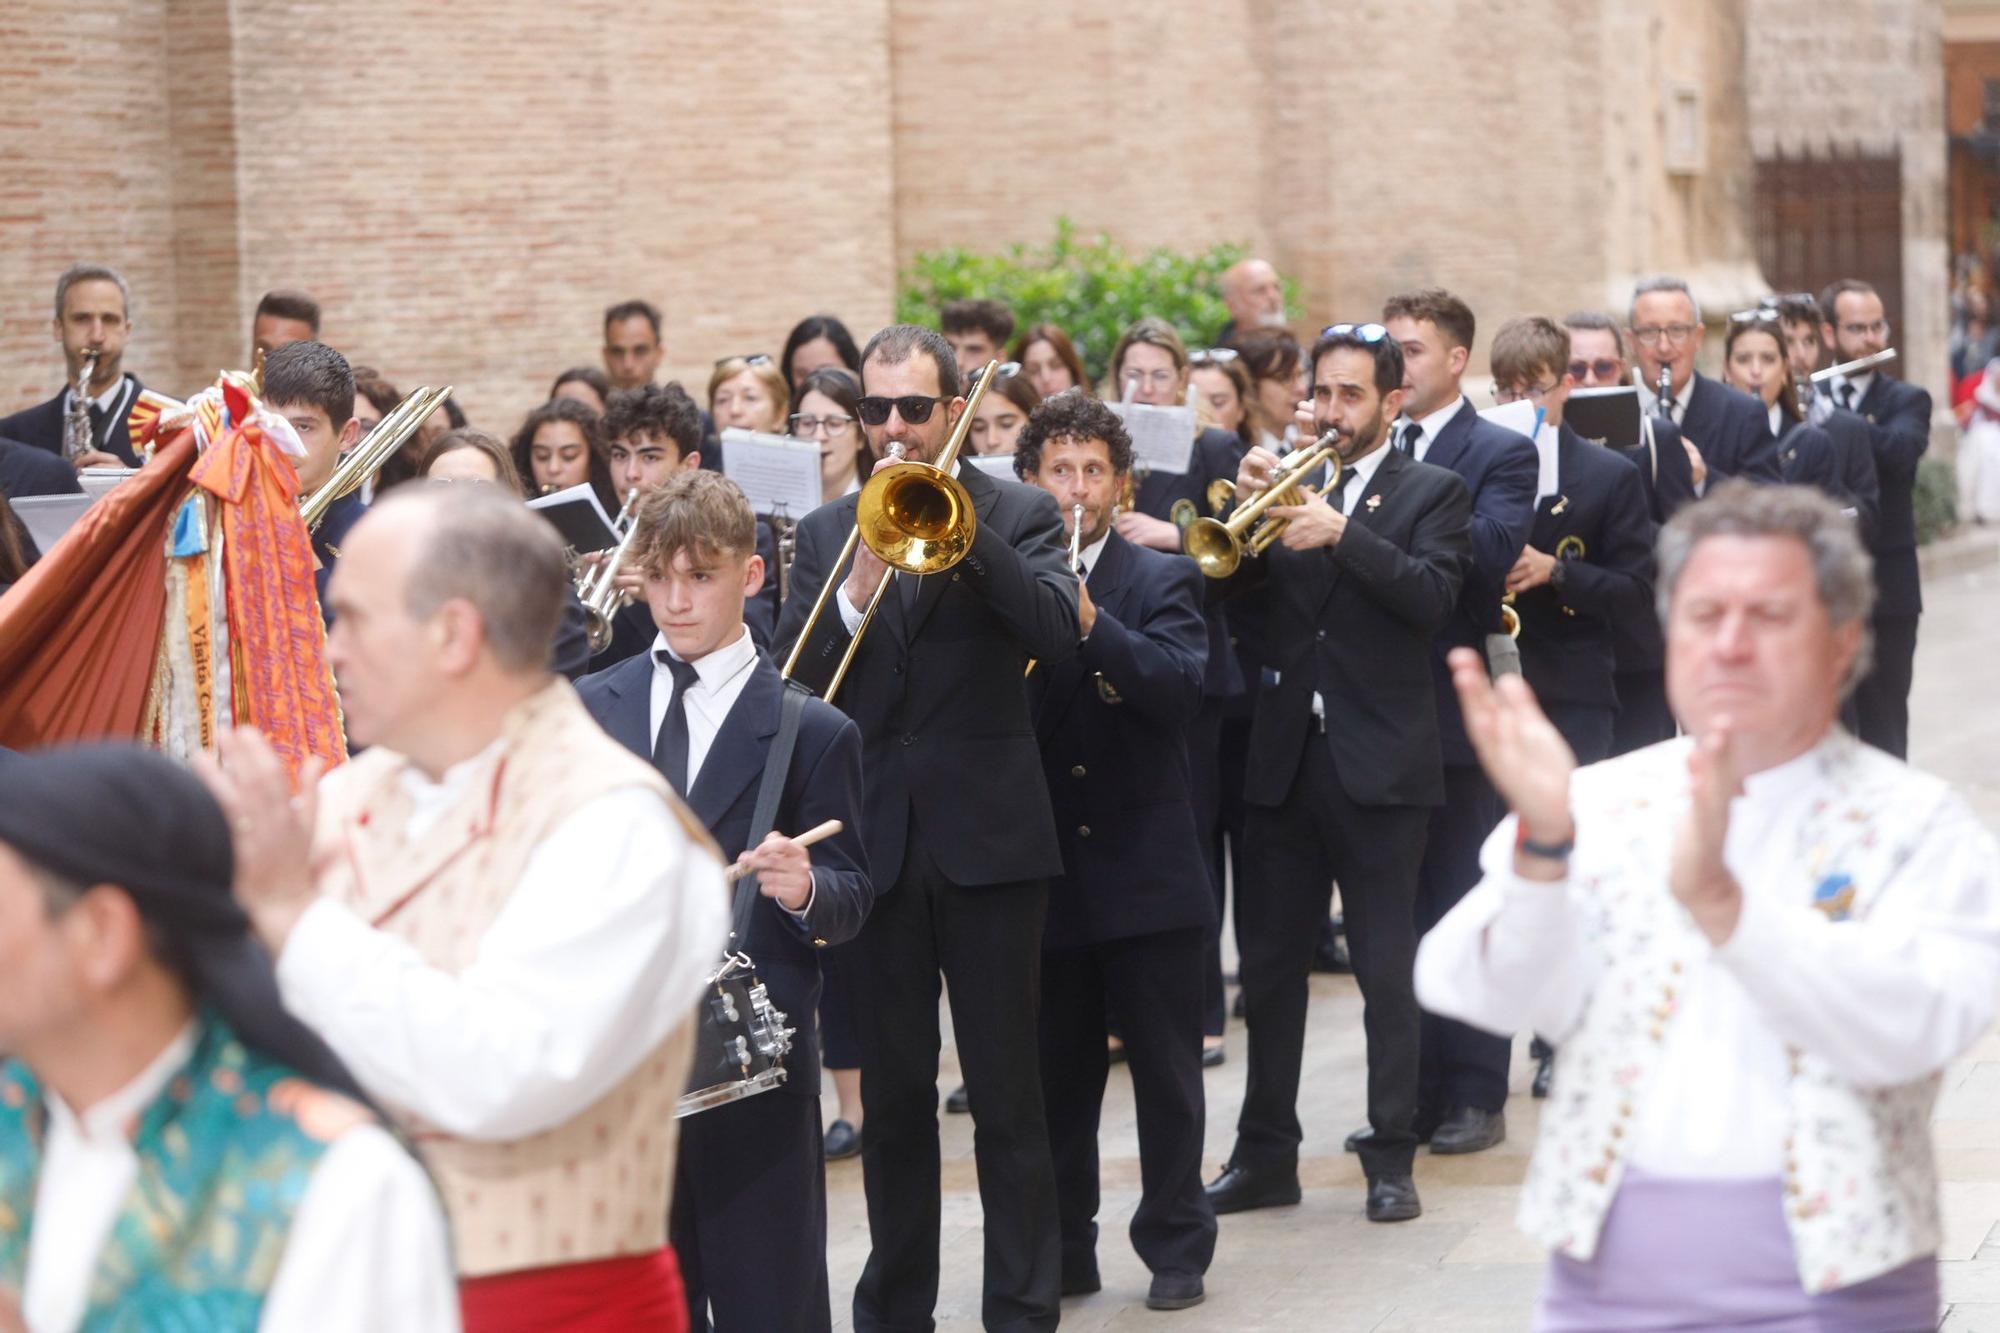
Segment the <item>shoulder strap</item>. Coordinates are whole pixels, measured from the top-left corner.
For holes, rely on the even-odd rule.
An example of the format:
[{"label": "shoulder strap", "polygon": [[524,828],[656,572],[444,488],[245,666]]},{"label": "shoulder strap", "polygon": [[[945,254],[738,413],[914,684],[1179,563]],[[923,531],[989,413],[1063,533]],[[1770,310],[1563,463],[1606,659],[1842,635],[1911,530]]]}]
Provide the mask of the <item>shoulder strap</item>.
[{"label": "shoulder strap", "polygon": [[1652,482],[1656,487],[1658,475],[1658,456],[1656,440],[1651,414],[1642,415],[1642,429],[1649,456]]},{"label": "shoulder strap", "polygon": [[[811,693],[798,682],[784,681],[780,726],[770,749],[753,810],[750,833],[745,845],[746,849],[757,847],[773,828],[786,779],[795,749],[802,715]],[[752,873],[738,881],[732,915],[731,950],[740,948],[747,939],[751,914],[759,897],[757,877]]]}]

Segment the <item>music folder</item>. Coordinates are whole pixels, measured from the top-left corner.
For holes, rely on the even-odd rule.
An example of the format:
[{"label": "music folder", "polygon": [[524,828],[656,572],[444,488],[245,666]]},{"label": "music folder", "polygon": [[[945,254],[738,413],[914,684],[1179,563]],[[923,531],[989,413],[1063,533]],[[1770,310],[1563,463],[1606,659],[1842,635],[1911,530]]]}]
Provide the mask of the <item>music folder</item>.
[{"label": "music folder", "polygon": [[551,494],[527,500],[528,507],[537,511],[555,527],[571,550],[583,553],[607,550],[617,546],[618,537],[612,518],[606,513],[593,488],[586,482]]},{"label": "music folder", "polygon": [[1106,402],[1106,406],[1121,419],[1131,440],[1135,465],[1159,473],[1184,474],[1189,471],[1196,434],[1196,419],[1193,409],[1183,406],[1159,406],[1129,402]]},{"label": "music folder", "polygon": [[1628,385],[1599,388],[1578,388],[1571,392],[1564,407],[1563,420],[1576,434],[1593,443],[1624,449],[1634,448],[1641,443],[1642,431],[1639,397],[1636,387]]}]

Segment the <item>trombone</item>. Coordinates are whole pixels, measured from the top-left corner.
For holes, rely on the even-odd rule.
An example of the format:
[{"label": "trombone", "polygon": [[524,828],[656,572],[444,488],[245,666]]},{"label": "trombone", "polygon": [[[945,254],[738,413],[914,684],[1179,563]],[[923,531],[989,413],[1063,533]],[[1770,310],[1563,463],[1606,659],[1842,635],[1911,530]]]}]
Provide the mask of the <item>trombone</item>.
[{"label": "trombone", "polygon": [[385,415],[371,432],[342,459],[330,478],[301,502],[301,513],[309,530],[317,528],[330,505],[362,486],[388,462],[453,391],[451,386],[435,389],[425,386],[413,391]]},{"label": "trombone", "polygon": [[1310,446],[1284,457],[1264,491],[1239,508],[1227,521],[1209,517],[1196,517],[1182,532],[1182,549],[1208,578],[1227,578],[1236,571],[1245,556],[1260,556],[1283,532],[1289,520],[1264,517],[1272,506],[1297,504],[1320,492],[1301,484],[1302,479],[1324,463],[1331,461],[1332,469],[1326,484],[1329,488],[1338,482],[1342,466],[1336,445],[1338,432],[1328,431]]},{"label": "trombone", "polygon": [[585,613],[586,631],[590,652],[594,656],[609,646],[614,630],[613,617],[624,603],[626,593],[618,586],[617,579],[638,527],[635,510],[641,491],[635,486],[629,493],[613,525],[614,530],[623,529],[618,542],[600,563],[583,571],[577,581],[577,594]]},{"label": "trombone", "polygon": [[920,575],[947,571],[966,556],[976,532],[976,518],[970,495],[951,473],[998,363],[990,360],[978,377],[959,420],[934,463],[904,460],[900,447],[891,445],[893,464],[871,474],[856,498],[855,526],[831,566],[783,667],[782,677],[792,679],[805,648],[860,541],[887,565],[822,696],[831,702],[855,658],[862,639],[897,571]]}]

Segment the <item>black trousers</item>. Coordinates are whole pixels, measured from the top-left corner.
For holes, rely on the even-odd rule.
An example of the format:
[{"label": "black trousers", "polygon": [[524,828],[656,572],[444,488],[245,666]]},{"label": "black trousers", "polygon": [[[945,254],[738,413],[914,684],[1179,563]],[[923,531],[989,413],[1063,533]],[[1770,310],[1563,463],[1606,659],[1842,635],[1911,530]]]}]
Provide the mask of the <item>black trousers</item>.
[{"label": "black trousers", "polygon": [[[1432,811],[1418,887],[1416,923],[1419,936],[1434,926],[1480,881],[1479,851],[1505,811],[1497,792],[1478,765],[1445,765],[1446,803]],[[1469,1107],[1495,1112],[1505,1109],[1511,1041],[1426,1011],[1422,1019],[1422,1050],[1418,1103],[1419,1126],[1431,1126],[1455,1109]]]},{"label": "black trousers", "polygon": [[1207,943],[1203,965],[1203,1035],[1220,1036],[1225,1032],[1227,1015],[1221,944],[1227,884],[1232,873],[1240,894],[1249,874],[1245,837],[1247,808],[1242,800],[1251,718],[1225,712],[1221,719],[1217,751],[1219,794],[1218,816],[1211,847],[1210,867],[1216,912],[1215,925]]},{"label": "black trousers", "polygon": [[822,974],[822,987],[819,1011],[819,1027],[822,1067],[828,1070],[854,1070],[861,1066],[861,1044],[856,1011],[859,1001],[860,943],[852,940],[820,950],[819,957]]},{"label": "black trousers", "polygon": [[914,823],[901,877],[876,903],[861,935],[859,1026],[862,1040],[862,1088],[867,1117],[862,1156],[872,1248],[852,1301],[856,1330],[931,1331],[938,1287],[941,1210],[937,1092],[940,979],[948,981],[954,1032],[975,1124],[975,1153],[984,1217],[984,1326],[991,1331],[1055,1329],[1059,1312],[1060,1254],[1056,1195],[1039,1072],[1037,1020],[1045,880],[961,888],[937,870]]},{"label": "black trousers", "polygon": [[1667,700],[1663,668],[1646,670],[1620,671],[1614,676],[1618,707],[1614,722],[1611,755],[1620,755],[1672,738],[1677,734],[1677,726]]},{"label": "black trousers", "polygon": [[1917,641],[1918,615],[1877,615],[1873,618],[1874,656],[1872,671],[1858,684],[1854,694],[1860,739],[1902,760],[1908,757],[1908,700],[1913,678],[1913,661]]},{"label": "black trousers", "polygon": [[1201,1065],[1201,958],[1206,932],[1189,928],[1048,952],[1043,956],[1040,1043],[1043,1094],[1056,1177],[1063,1274],[1071,1278],[1097,1274],[1096,1245],[1100,1190],[1098,1134],[1108,1067],[1103,1015],[1107,998],[1117,1006],[1134,1092],[1140,1155],[1141,1197],[1128,1231],[1135,1250],[1153,1273],[1203,1274],[1212,1258],[1218,1226],[1201,1181],[1205,1102]]},{"label": "black trousers", "polygon": [[1252,1166],[1295,1166],[1302,1135],[1297,1106],[1313,952],[1336,878],[1341,885],[1350,957],[1364,1000],[1369,1121],[1375,1133],[1361,1150],[1368,1177],[1409,1174],[1417,1142],[1412,1127],[1416,1104],[1420,1018],[1413,988],[1415,887],[1430,811],[1420,806],[1360,806],[1341,790],[1324,737],[1314,734],[1283,804],[1249,809],[1246,823],[1253,873],[1237,897],[1237,921],[1249,1056],[1246,1088],[1232,1161]]},{"label": "black trousers", "polygon": [[1608,707],[1597,707],[1558,703],[1544,703],[1544,712],[1571,748],[1580,766],[1596,763],[1611,755],[1615,728],[1616,709]]},{"label": "black trousers", "polygon": [[818,1099],[778,1090],[723,1105],[682,1120],[669,1230],[686,1289],[692,1329],[732,1333],[821,1333],[831,1327],[826,1255],[827,1231],[823,1149]]}]

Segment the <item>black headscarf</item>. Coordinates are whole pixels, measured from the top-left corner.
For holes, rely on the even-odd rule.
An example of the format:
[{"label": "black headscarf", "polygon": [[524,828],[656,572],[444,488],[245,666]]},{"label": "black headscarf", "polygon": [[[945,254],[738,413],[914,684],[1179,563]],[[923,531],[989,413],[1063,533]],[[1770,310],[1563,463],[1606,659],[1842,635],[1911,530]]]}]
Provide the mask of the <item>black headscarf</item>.
[{"label": "black headscarf", "polygon": [[83,886],[115,885],[130,895],[143,919],[171,941],[195,986],[194,1003],[211,1005],[247,1045],[322,1085],[367,1103],[369,1099],[327,1044],[283,1007],[271,958],[232,893],[234,861],[231,831],[222,809],[204,785],[181,765],[150,749],[122,743],[95,743],[24,753],[0,751],[0,840],[33,866]]}]

